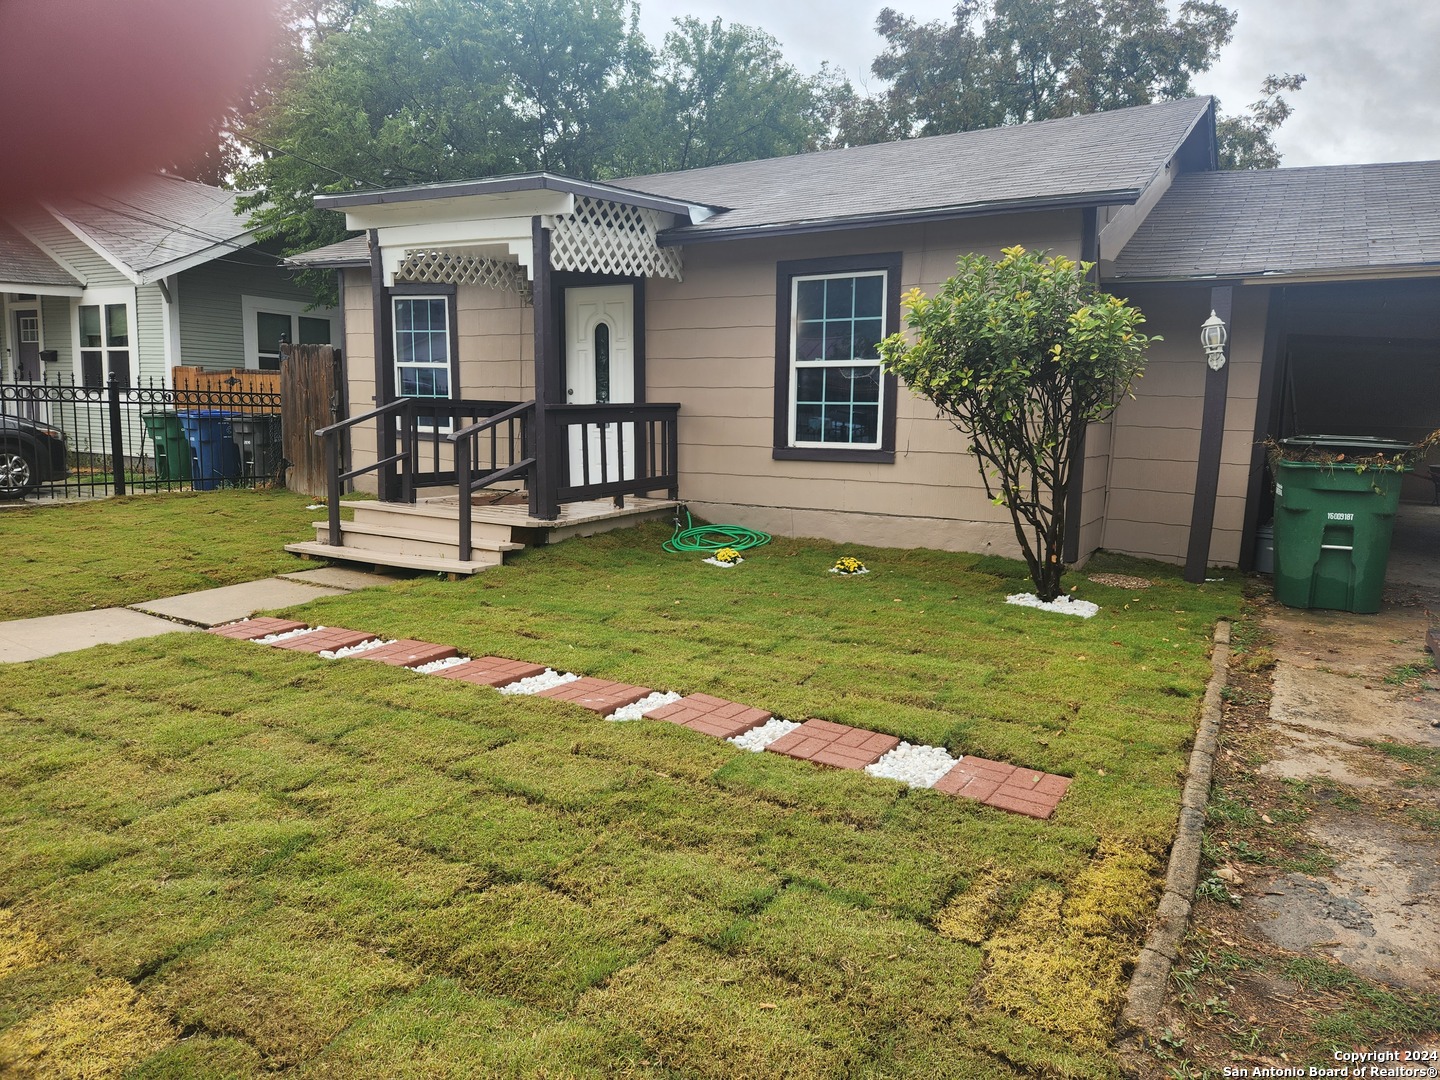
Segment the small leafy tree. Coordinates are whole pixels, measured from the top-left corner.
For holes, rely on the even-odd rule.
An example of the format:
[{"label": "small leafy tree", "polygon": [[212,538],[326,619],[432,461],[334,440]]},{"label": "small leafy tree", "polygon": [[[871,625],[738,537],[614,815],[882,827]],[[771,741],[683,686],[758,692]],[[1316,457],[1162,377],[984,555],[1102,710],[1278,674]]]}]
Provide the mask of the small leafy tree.
[{"label": "small leafy tree", "polygon": [[919,394],[931,400],[969,441],[971,451],[979,458],[985,490],[994,503],[1008,508],[1039,599],[1049,601],[1061,595],[1066,489],[1086,425],[1107,418],[1143,368],[1144,353],[1151,339],[1136,330],[1145,321],[1141,312],[1117,297],[1100,294],[1087,277],[1092,265],[1038,255],[1013,246],[997,262],[978,254],[960,258],[957,271],[932,299],[913,289],[902,298],[913,343],[899,333],[881,343],[882,362]]}]

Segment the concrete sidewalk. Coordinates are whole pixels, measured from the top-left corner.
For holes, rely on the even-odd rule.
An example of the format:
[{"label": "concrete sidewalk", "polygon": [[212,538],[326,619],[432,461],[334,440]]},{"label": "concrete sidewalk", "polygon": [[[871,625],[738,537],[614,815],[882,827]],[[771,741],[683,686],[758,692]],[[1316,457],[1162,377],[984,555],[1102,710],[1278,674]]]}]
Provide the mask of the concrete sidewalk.
[{"label": "concrete sidewalk", "polygon": [[341,567],[325,567],[118,607],[44,617],[0,622],[0,663],[22,662],[108,643],[116,643],[169,633],[193,631],[244,619],[258,611],[292,607],[318,598],[386,584],[397,579],[388,576]]}]

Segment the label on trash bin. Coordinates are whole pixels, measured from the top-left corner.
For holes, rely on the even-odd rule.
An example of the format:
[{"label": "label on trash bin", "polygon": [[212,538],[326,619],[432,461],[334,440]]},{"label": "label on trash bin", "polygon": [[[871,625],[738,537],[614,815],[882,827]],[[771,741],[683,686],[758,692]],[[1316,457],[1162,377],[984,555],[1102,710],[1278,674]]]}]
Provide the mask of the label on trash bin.
[{"label": "label on trash bin", "polygon": [[1283,497],[1284,494],[1283,485],[1277,483],[1275,487],[1275,493],[1277,497]]},{"label": "label on trash bin", "polygon": [[1340,521],[1354,521],[1354,513],[1348,513],[1330,512],[1326,514],[1327,520]]}]

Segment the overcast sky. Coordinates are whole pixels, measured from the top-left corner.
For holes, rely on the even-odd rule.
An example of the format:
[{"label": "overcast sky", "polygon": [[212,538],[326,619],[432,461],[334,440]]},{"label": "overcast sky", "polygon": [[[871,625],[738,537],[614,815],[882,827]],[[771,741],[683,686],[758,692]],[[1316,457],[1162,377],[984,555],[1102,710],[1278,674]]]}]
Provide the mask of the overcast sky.
[{"label": "overcast sky", "polygon": [[[1296,110],[1275,138],[1287,166],[1440,159],[1440,3],[1420,0],[1230,0],[1239,16],[1233,38],[1214,69],[1195,78],[1196,92],[1216,95],[1225,114],[1237,113],[1257,98],[1262,78],[1268,73],[1303,72],[1309,79],[1302,91],[1290,96]],[[673,17],[689,14],[758,26],[779,40],[792,63],[809,74],[828,59],[858,86],[876,87],[868,66],[883,44],[872,27],[884,0],[800,0],[784,6],[771,0],[711,0],[703,7],[688,0],[640,0],[642,29],[658,44]],[[949,19],[954,0],[891,0],[891,6],[920,20]]]}]

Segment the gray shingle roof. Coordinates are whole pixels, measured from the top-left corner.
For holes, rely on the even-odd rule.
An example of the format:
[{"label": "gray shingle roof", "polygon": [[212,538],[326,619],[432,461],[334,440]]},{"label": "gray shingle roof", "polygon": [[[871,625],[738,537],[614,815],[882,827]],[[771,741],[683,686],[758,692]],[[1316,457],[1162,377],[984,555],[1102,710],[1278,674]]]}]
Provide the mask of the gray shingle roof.
[{"label": "gray shingle roof", "polygon": [[98,246],[140,275],[215,249],[216,256],[251,242],[245,219],[235,215],[235,201],[241,193],[166,175],[151,175],[117,193],[63,199],[52,206],[66,217]]},{"label": "gray shingle roof", "polygon": [[1211,107],[1211,98],[1202,97],[1049,121],[616,180],[614,186],[727,209],[700,223],[673,228],[668,235],[675,242],[724,237],[732,233],[781,232],[808,227],[837,227],[890,218],[988,212],[1042,205],[1133,201],[1168,162]]},{"label": "gray shingle roof", "polygon": [[358,235],[336,243],[287,257],[285,261],[287,265],[305,269],[369,266],[370,260],[368,238],[364,235]]},{"label": "gray shingle roof", "polygon": [[6,285],[59,286],[80,287],[82,283],[7,223],[0,221],[0,281]]},{"label": "gray shingle roof", "polygon": [[1193,173],[1178,177],[1119,255],[1108,277],[1117,280],[1156,280],[1400,267],[1440,264],[1440,161],[1315,167],[1243,172]]}]

